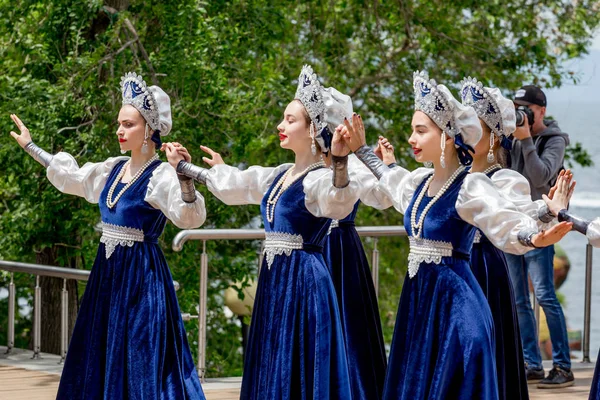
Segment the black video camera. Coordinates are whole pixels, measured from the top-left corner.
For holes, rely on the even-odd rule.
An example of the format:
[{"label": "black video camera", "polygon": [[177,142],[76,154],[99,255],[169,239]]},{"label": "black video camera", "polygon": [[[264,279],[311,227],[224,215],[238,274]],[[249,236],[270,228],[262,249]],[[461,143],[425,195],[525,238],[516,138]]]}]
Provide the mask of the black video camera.
[{"label": "black video camera", "polygon": [[531,127],[533,125],[534,121],[534,114],[532,110],[527,106],[523,105],[521,105],[516,108],[515,113],[516,111],[516,125],[519,127],[524,125],[525,119],[526,118],[527,118],[529,126]]}]

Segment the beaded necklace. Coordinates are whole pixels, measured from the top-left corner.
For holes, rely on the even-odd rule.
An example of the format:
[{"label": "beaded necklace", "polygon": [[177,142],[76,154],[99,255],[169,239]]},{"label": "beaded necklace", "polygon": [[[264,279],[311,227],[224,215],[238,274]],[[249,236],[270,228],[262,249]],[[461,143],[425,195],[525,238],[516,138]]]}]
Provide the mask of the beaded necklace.
[{"label": "beaded necklace", "polygon": [[118,184],[121,180],[124,175],[127,168],[131,164],[131,159],[126,162],[121,169],[112,184],[107,195],[106,204],[109,209],[113,208],[122,196],[133,184],[154,161],[158,159],[158,154],[156,154],[146,162],[137,172],[127,184],[123,188],[117,195],[115,199],[112,200],[114,192]]},{"label": "beaded necklace", "polygon": [[496,163],[497,164],[492,165],[482,172],[485,175],[487,175],[492,172],[496,170],[498,170],[502,169],[502,166],[500,164]]},{"label": "beaded necklace", "polygon": [[430,208],[438,201],[449,188],[460,174],[465,170],[465,166],[461,166],[450,177],[430,202],[426,205],[419,218],[418,223],[416,216],[421,202],[433,179],[434,175],[431,175],[426,182],[413,205],[411,213],[411,224],[412,236],[416,238],[420,237],[422,233],[422,228],[425,217]]},{"label": "beaded necklace", "polygon": [[273,222],[274,216],[275,207],[279,199],[286,189],[288,188],[295,182],[306,174],[313,170],[324,166],[324,161],[320,161],[310,165],[288,183],[288,178],[295,166],[288,169],[275,185],[268,197],[266,205],[266,216],[269,223]]}]

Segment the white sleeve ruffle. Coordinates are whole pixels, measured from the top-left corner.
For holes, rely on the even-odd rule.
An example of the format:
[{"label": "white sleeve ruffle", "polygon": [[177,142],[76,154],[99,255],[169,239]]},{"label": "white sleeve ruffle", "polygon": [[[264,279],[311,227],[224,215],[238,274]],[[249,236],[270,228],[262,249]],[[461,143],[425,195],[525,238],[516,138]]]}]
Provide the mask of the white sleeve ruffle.
[{"label": "white sleeve ruffle", "polygon": [[332,184],[333,171],[328,168],[322,168],[310,172],[303,180],[303,185],[305,196],[305,204],[310,213],[317,217],[323,217],[335,219],[342,219],[349,215],[353,210],[355,204],[359,198],[359,183],[351,178],[349,184],[343,188],[337,188]]},{"label": "white sleeve ruffle", "polygon": [[587,229],[586,236],[593,247],[600,247],[600,218],[597,218],[592,221],[589,224]]},{"label": "white sleeve ruffle", "polygon": [[169,164],[164,162],[153,171],[148,185],[145,197],[145,201],[153,207],[162,211],[168,219],[172,221],[176,226],[182,229],[192,229],[200,227],[205,221],[206,217],[206,211],[204,199],[200,193],[196,191],[196,200],[192,203],[187,203],[182,200],[181,187],[175,169]]},{"label": "white sleeve ruffle", "polygon": [[63,193],[76,195],[84,198],[91,203],[98,203],[102,191],[110,174],[111,171],[118,162],[129,159],[126,157],[118,157],[110,158],[103,162],[95,163],[87,163],[80,167],[74,157],[64,152],[60,152],[53,156],[52,160],[47,169],[47,177],[54,186]]},{"label": "white sleeve ruffle", "polygon": [[521,245],[518,239],[519,232],[538,232],[537,222],[527,215],[519,211],[515,205],[498,192],[493,182],[485,175],[481,173],[470,173],[465,178],[456,202],[456,209],[460,217],[465,221],[479,228],[494,245],[503,251],[514,254],[524,254],[534,248]]},{"label": "white sleeve ruffle", "polygon": [[237,168],[224,164],[220,164],[214,166],[208,170],[206,185],[209,191],[216,197],[224,203],[228,205],[260,204],[264,196],[277,176],[284,171],[290,168],[293,164],[284,164],[277,167],[269,167],[253,166],[243,171]]},{"label": "white sleeve ruffle", "polygon": [[501,169],[492,175],[491,179],[501,195],[507,200],[512,202],[518,210],[529,216],[537,222],[540,229],[547,229],[556,223],[556,219],[547,223],[542,222],[539,218],[540,211],[545,208],[545,202],[542,200],[533,201],[531,195],[530,184],[524,176],[513,170],[507,169]]},{"label": "white sleeve ruffle", "polygon": [[419,168],[411,172],[399,166],[397,166],[384,174],[379,181],[379,188],[391,201],[396,210],[403,214],[405,213],[413,197],[416,190],[426,177],[433,173],[433,169],[427,168]]}]

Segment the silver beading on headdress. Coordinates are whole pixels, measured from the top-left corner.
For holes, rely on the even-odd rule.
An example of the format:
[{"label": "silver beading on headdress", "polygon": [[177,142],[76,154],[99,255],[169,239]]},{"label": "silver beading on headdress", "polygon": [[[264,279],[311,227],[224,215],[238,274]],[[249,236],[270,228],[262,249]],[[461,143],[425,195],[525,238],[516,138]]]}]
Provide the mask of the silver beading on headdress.
[{"label": "silver beading on headdress", "polygon": [[484,86],[481,82],[474,78],[469,77],[461,81],[461,89],[460,93],[463,104],[473,107],[479,116],[486,124],[490,129],[493,134],[500,138],[505,135],[505,132],[503,124],[502,111],[495,99],[491,94]]},{"label": "silver beading on headdress", "polygon": [[438,89],[435,79],[430,79],[426,71],[416,71],[413,75],[413,84],[415,99],[415,111],[422,111],[438,125],[438,127],[451,137],[453,137],[460,133],[456,126],[454,119],[453,110],[446,98]]},{"label": "silver beading on headdress", "polygon": [[297,99],[303,104],[307,111],[311,120],[315,125],[317,132],[318,132],[327,125],[324,120],[325,109],[325,105],[323,101],[323,87],[319,81],[317,76],[313,71],[312,67],[308,65],[304,65],[299,76],[298,86],[295,95],[295,99]]},{"label": "silver beading on headdress", "polygon": [[122,97],[122,105],[131,105],[137,109],[142,115],[150,127],[153,131],[160,130],[160,123],[159,112],[156,100],[153,94],[149,89],[142,77],[134,72],[128,72],[122,77],[120,82]]}]

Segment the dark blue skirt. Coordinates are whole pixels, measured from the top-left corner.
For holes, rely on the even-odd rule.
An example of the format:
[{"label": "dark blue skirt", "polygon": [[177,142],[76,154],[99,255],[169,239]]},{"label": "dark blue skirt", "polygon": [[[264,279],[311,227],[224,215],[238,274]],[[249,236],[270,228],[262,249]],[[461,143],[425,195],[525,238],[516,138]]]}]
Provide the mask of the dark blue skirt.
[{"label": "dark blue skirt", "polygon": [[327,241],[325,253],[337,295],[350,370],[350,381],[353,399],[381,399],[383,394],[383,387],[387,362],[376,294],[370,269],[360,238],[353,223],[341,222],[339,227],[332,229]]},{"label": "dark blue skirt", "polygon": [[131,247],[117,246],[108,261],[105,256],[105,245],[101,244],[84,294],[72,337],[61,378],[57,399],[73,400],[110,399],[205,399],[187,341],[170,271],[158,244],[136,243]]},{"label": "dark blue skirt", "polygon": [[482,237],[480,242],[473,245],[471,256],[471,268],[488,302],[494,323],[496,350],[496,366],[498,381],[499,396],[501,400],[524,400],[529,399],[521,339],[513,289],[504,253],[491,244],[486,238]]},{"label": "dark blue skirt", "polygon": [[327,268],[321,253],[295,249],[290,255],[276,255],[270,269],[265,260],[260,272],[245,358],[241,395],[242,400],[334,399],[344,400],[351,399],[348,371],[348,366],[335,291]]},{"label": "dark blue skirt", "polygon": [[589,395],[589,400],[600,400],[600,351],[599,351],[595,369],[592,383]]},{"label": "dark blue skirt", "polygon": [[493,324],[489,308],[466,260],[455,258],[445,257],[440,264],[422,263],[414,279],[406,276],[402,290],[385,382],[384,399],[395,400],[442,399],[465,400],[494,400],[498,398],[494,351]]}]

